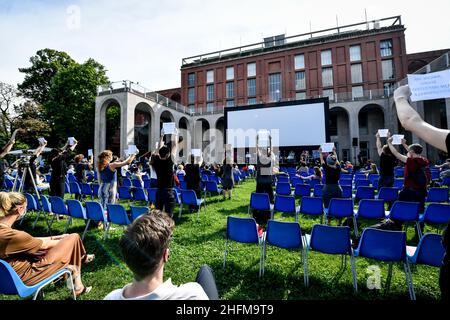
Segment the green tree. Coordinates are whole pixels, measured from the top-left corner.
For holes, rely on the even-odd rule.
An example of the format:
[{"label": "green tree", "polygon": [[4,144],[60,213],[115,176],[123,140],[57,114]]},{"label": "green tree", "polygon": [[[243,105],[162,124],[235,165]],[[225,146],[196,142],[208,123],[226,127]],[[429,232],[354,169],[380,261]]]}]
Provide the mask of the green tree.
[{"label": "green tree", "polygon": [[30,57],[31,67],[27,68],[19,68],[19,71],[25,74],[24,81],[18,85],[18,89],[24,97],[29,98],[41,104],[43,104],[47,102],[52,79],[56,75],[58,71],[66,69],[76,63],[67,53],[47,48],[37,51],[36,55]]},{"label": "green tree", "polygon": [[46,116],[52,129],[52,135],[48,142],[54,144],[63,144],[66,140],[68,136],[73,136],[79,141],[78,148],[83,152],[92,147],[94,142],[94,128],[95,100],[97,93],[97,86],[106,84],[109,82],[105,73],[106,71],[104,67],[93,59],[90,59],[83,64],[76,63],[64,69],[57,72],[52,81],[48,96],[48,100],[44,105]]},{"label": "green tree", "polygon": [[12,117],[12,113],[13,109],[18,101],[18,93],[17,89],[13,86],[6,83],[0,82],[0,132],[2,136],[8,136],[11,129]]},{"label": "green tree", "polygon": [[37,138],[42,137],[48,138],[50,134],[51,130],[50,126],[46,120],[43,107],[39,104],[31,101],[27,101],[22,104],[15,107],[15,111],[18,116],[14,119],[13,123],[13,127],[22,129],[18,137],[21,142],[25,143],[31,147],[36,147],[38,142],[37,143]]}]

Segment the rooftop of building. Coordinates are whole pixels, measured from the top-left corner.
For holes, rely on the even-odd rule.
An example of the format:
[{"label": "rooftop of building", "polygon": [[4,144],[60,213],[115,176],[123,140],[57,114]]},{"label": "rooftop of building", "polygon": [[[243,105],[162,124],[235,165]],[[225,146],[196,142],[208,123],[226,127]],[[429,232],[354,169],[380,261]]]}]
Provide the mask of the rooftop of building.
[{"label": "rooftop of building", "polygon": [[310,32],[287,37],[281,35],[264,38],[263,42],[256,43],[202,54],[182,59],[182,65],[181,69],[185,69],[202,65],[214,63],[234,59],[238,59],[254,55],[263,54],[290,49],[297,48],[358,37],[388,32],[406,30],[401,23],[401,16],[394,16],[377,20],[365,21],[358,23]]}]

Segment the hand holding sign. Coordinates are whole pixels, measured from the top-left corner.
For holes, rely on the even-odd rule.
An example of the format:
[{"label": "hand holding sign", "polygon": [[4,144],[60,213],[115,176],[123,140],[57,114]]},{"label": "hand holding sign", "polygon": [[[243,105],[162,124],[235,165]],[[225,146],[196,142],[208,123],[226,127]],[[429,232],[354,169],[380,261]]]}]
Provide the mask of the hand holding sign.
[{"label": "hand holding sign", "polygon": [[163,123],[163,130],[162,134],[164,135],[169,134],[176,134],[177,132],[177,130],[175,126],[175,122],[169,122],[167,123]]},{"label": "hand holding sign", "polygon": [[395,145],[400,145],[402,144],[402,140],[404,137],[404,135],[403,135],[396,134],[392,136],[392,144]]},{"label": "hand holding sign", "polygon": [[75,145],[76,141],[74,137],[69,137],[68,140],[70,146],[71,146]]},{"label": "hand holding sign", "polygon": [[192,154],[194,157],[198,157],[202,156],[202,154],[201,149],[192,149]]},{"label": "hand holding sign", "polygon": [[46,145],[47,143],[47,141],[42,137],[38,139],[40,145]]},{"label": "hand holding sign", "polygon": [[436,72],[424,74],[407,74],[408,79],[409,87],[411,91],[411,102],[436,99],[437,99],[450,97],[450,69],[447,70]]},{"label": "hand holding sign", "polygon": [[93,150],[92,149],[88,149],[88,157],[93,157]]},{"label": "hand holding sign", "polygon": [[383,137],[384,138],[388,136],[388,133],[389,129],[380,129],[378,130],[379,136],[379,137]]},{"label": "hand holding sign", "polygon": [[139,151],[136,146],[137,145],[128,145],[128,150],[127,148],[128,154],[129,155],[136,155],[140,152]]}]

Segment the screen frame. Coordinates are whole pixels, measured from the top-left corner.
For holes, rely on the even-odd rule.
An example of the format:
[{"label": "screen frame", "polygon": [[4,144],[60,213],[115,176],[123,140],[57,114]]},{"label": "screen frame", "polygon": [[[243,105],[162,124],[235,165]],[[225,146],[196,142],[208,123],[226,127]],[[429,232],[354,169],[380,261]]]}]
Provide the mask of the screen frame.
[{"label": "screen frame", "polygon": [[[225,144],[228,144],[227,137],[228,139],[227,129],[228,131],[228,113],[238,111],[244,111],[256,109],[260,109],[277,107],[278,108],[287,107],[295,105],[303,105],[308,104],[323,103],[324,110],[325,132],[325,136],[326,142],[331,142],[330,134],[329,129],[329,100],[328,96],[323,98],[317,98],[298,100],[282,101],[278,102],[266,103],[252,105],[248,105],[229,107],[224,107],[224,138]],[[283,145],[279,147],[284,147]]]}]

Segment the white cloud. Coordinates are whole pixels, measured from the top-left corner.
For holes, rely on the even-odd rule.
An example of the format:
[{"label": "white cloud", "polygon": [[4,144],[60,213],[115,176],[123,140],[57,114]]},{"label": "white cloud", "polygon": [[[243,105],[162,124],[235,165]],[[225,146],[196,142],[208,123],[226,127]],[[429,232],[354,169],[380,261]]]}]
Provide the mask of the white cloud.
[{"label": "white cloud", "polygon": [[[17,69],[28,65],[28,60],[37,50],[48,47],[68,52],[76,61],[83,61],[91,57],[105,65],[111,80],[131,79],[155,90],[180,86],[181,58],[261,41],[264,36],[287,33],[287,36],[308,32],[311,23],[313,31],[336,26],[336,14],[341,25],[364,21],[364,8],[369,20],[402,14],[402,21],[406,27],[407,53],[450,48],[450,21],[447,16],[450,9],[450,1],[430,0],[420,6],[407,1],[378,0],[374,1],[311,1],[289,0],[280,1],[266,0],[244,0],[212,1],[200,0],[178,1],[172,0],[144,1],[130,0],[124,1],[106,0],[90,1],[86,0],[57,2],[47,1],[26,1],[21,4],[10,0],[5,0],[0,6],[0,27],[2,46],[0,53],[0,80],[11,83],[20,83],[24,77]],[[67,23],[71,16],[66,10],[71,4],[80,7],[80,28],[70,28]]]}]

